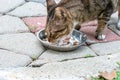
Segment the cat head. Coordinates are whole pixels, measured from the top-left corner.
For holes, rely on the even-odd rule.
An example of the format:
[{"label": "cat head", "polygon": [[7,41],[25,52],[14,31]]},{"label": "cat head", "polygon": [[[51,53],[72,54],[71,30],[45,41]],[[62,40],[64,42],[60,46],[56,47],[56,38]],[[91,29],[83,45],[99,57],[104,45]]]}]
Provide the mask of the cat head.
[{"label": "cat head", "polygon": [[69,11],[65,8],[57,5],[54,0],[46,0],[47,4],[47,12],[48,12],[46,25],[46,29],[45,30],[47,34],[48,40],[50,42],[55,42],[59,39],[66,35],[67,35],[71,32],[73,28],[73,24],[72,17]]}]

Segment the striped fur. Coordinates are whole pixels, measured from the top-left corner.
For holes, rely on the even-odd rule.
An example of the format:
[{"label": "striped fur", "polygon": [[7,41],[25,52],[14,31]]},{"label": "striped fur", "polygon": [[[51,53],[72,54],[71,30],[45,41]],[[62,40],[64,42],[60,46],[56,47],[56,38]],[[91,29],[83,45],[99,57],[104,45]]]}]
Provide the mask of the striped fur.
[{"label": "striped fur", "polygon": [[[86,22],[92,20],[98,19],[98,27],[96,31],[96,38],[101,40],[105,38],[104,34],[103,33],[105,27],[110,18],[111,14],[116,11],[120,12],[120,6],[120,0],[61,0],[60,3],[56,4],[54,0],[46,0],[47,4],[47,8],[48,14],[47,18],[46,31],[48,36],[48,40],[51,42],[55,42],[56,41],[60,38],[71,33],[73,29],[73,28],[80,29],[81,26],[80,25],[81,23]],[[76,21],[77,23],[78,24],[74,25]],[[119,14],[118,16],[120,17],[120,13]]]}]

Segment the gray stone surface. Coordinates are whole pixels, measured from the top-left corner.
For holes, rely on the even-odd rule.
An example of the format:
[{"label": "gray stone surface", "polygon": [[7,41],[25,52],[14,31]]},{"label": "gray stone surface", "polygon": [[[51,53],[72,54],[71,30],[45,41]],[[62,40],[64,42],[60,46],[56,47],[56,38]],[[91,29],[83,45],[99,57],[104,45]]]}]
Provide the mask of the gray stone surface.
[{"label": "gray stone surface", "polygon": [[36,2],[43,3],[47,0],[25,0],[27,1],[31,1]]},{"label": "gray stone surface", "polygon": [[[118,64],[117,66],[116,62],[120,62],[120,41],[109,42],[105,43],[99,43],[93,44],[88,47],[87,45],[81,47],[74,51],[66,52],[59,52],[51,50],[47,50],[41,45],[39,41],[34,34],[32,34],[24,23],[19,17],[40,16],[46,16],[47,14],[46,8],[46,4],[45,0],[0,0],[0,56],[0,80],[84,80],[83,76],[84,77],[97,76],[99,71],[110,71],[114,69],[118,69]],[[117,14],[118,16],[118,12],[117,12],[111,16],[111,21],[110,19],[109,24],[117,23],[118,19]],[[112,26],[110,29],[117,33],[119,36],[120,34],[120,33],[116,28]],[[57,4],[61,0],[55,0]],[[32,63],[32,60],[36,60],[34,61]],[[17,16],[18,17],[13,17],[13,16]],[[90,57],[90,56],[94,56],[95,57]],[[27,65],[28,67],[24,67]],[[33,66],[34,67],[29,67],[31,66]],[[7,14],[9,15],[4,15]]]},{"label": "gray stone surface", "polygon": [[93,50],[99,55],[103,55],[114,54],[117,52],[120,52],[120,41],[112,41],[114,42],[101,43],[94,44],[90,46],[92,49]]},{"label": "gray stone surface", "polygon": [[30,63],[30,67],[32,64],[32,66],[41,65],[41,64],[53,62],[60,61],[68,60],[80,58],[91,56],[96,56],[96,54],[89,48],[85,46],[81,46],[81,47],[74,51],[66,52],[60,52],[49,50],[45,51],[39,58],[39,59],[35,61],[31,64]]},{"label": "gray stone surface", "polygon": [[26,1],[23,0],[0,0],[0,13],[4,13],[9,11],[22,4]]},{"label": "gray stone surface", "polygon": [[2,15],[3,14],[0,14],[0,18]]},{"label": "gray stone surface", "polygon": [[0,19],[0,34],[7,33],[14,33],[25,32],[29,32],[29,30],[22,20],[17,17],[14,17],[6,15],[5,16],[1,16]]},{"label": "gray stone surface", "polygon": [[0,76],[7,78],[10,78],[12,80],[24,80],[22,79],[27,80],[80,80],[81,77],[86,76],[84,77],[97,76],[100,70],[101,71],[105,71],[105,70],[110,72],[111,71],[114,69],[116,69],[119,67],[116,64],[116,62],[120,61],[120,53],[115,53],[117,54],[107,56],[95,57],[91,58],[79,59],[62,62],[59,62],[46,64],[39,68],[21,68],[11,69],[1,70],[0,73],[4,73],[2,74],[0,74]]},{"label": "gray stone surface", "polygon": [[17,53],[22,54],[28,55],[33,58],[36,59],[45,49],[41,45],[39,41],[34,34],[30,33],[19,33],[17,34],[8,34],[0,35],[0,48],[6,49]]},{"label": "gray stone surface", "polygon": [[117,24],[112,24],[109,26],[109,30],[110,29],[114,32],[120,36],[120,30],[119,30],[116,28]]},{"label": "gray stone surface", "polygon": [[43,16],[47,15],[46,7],[42,4],[41,3],[29,2],[25,4],[24,5],[19,7],[12,11],[7,14],[12,15],[20,17],[33,16]]},{"label": "gray stone surface", "polygon": [[30,57],[25,55],[17,54],[16,53],[4,50],[1,50],[0,48],[0,68],[11,67],[19,67],[28,65],[31,61],[32,61]]}]

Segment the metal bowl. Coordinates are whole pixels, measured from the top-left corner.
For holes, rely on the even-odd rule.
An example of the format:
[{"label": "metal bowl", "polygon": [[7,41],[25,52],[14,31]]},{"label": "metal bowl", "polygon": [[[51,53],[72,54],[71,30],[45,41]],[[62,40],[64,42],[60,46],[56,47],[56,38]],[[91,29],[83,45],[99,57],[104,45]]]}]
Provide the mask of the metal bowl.
[{"label": "metal bowl", "polygon": [[71,46],[67,47],[69,46],[61,46],[53,45],[49,43],[48,43],[42,39],[48,38],[47,37],[46,33],[45,35],[45,30],[43,30],[45,29],[41,30],[37,33],[37,37],[40,41],[44,47],[54,50],[59,51],[71,51],[76,49],[86,42],[87,37],[86,36],[85,34],[79,31],[75,30],[74,29],[71,35],[76,37],[76,38],[79,42],[79,44]]}]

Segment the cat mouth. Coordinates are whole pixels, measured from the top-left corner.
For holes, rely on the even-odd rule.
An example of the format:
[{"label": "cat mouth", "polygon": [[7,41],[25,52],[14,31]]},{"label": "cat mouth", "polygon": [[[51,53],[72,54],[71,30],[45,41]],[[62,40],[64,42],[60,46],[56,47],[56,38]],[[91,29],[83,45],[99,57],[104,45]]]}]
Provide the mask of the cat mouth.
[{"label": "cat mouth", "polygon": [[48,38],[48,41],[52,43],[56,43],[57,41],[57,40],[52,38]]}]

